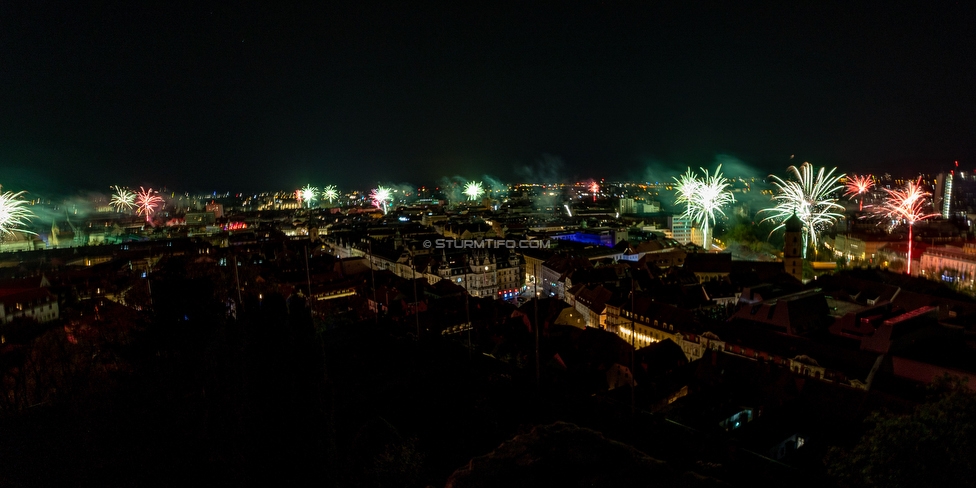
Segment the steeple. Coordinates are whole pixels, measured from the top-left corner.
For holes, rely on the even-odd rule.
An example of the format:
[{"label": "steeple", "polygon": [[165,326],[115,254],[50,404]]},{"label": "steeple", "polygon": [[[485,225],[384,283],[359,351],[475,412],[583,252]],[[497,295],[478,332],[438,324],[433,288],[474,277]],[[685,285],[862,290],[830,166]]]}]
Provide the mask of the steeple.
[{"label": "steeple", "polygon": [[802,232],[803,223],[797,216],[794,209],[792,216],[786,220],[785,224],[785,228],[786,232]]},{"label": "steeple", "polygon": [[446,279],[450,277],[450,270],[449,263],[446,256],[446,251],[442,248],[442,255],[440,263],[438,267],[438,274],[442,279]]},{"label": "steeple", "polygon": [[803,224],[794,211],[793,215],[785,222],[785,227],[783,257],[784,267],[786,272],[802,282],[803,272],[803,247],[802,230]]}]

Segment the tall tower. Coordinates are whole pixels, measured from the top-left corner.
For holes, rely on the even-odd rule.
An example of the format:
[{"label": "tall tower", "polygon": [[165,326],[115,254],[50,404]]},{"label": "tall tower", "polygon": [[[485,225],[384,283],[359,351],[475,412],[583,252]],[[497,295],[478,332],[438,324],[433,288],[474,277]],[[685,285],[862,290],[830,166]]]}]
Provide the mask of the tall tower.
[{"label": "tall tower", "polygon": [[802,223],[795,213],[785,222],[785,228],[783,258],[784,266],[786,272],[802,282],[803,274],[803,264],[802,253],[803,249],[802,228]]},{"label": "tall tower", "polygon": [[944,219],[948,219],[951,215],[951,204],[952,190],[954,171],[937,174],[935,189],[935,194],[933,197],[933,209],[940,212]]}]

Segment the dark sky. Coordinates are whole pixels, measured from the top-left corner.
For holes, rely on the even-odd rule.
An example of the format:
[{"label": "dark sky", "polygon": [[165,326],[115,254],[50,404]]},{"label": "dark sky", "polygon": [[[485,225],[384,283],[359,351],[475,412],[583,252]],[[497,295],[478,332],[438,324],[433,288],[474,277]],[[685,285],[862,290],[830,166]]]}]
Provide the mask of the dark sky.
[{"label": "dark sky", "polygon": [[459,1],[412,5],[363,6],[361,2],[313,2],[283,7],[276,2],[33,2],[0,2],[0,183],[11,189],[103,189],[112,184],[166,186],[179,189],[250,190],[294,188],[306,183],[366,186],[375,181],[429,183],[445,176],[479,177],[488,174],[507,180],[553,170],[539,161],[560,161],[558,172],[567,179],[638,177],[666,166],[708,165],[720,154],[735,156],[761,171],[783,173],[791,155],[848,172],[929,169],[958,159],[964,168],[976,167],[976,46],[974,2],[926,2],[907,8],[900,2],[837,2],[810,2],[803,8],[788,2],[547,2],[543,4]]}]

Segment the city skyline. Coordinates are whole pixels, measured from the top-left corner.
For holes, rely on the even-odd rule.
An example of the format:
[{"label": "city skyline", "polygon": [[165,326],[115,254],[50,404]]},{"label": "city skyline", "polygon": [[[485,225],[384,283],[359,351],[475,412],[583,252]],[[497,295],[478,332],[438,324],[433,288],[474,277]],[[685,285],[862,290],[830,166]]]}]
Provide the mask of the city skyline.
[{"label": "city skyline", "polygon": [[557,9],[529,6],[423,8],[414,6],[216,6],[151,3],[121,7],[12,7],[2,16],[5,119],[0,125],[0,154],[6,187],[55,191],[73,187],[96,191],[113,175],[130,174],[125,186],[178,186],[249,191],[321,180],[344,187],[368,185],[363,169],[390,182],[431,181],[443,175],[495,175],[500,179],[643,179],[647,173],[686,166],[712,166],[722,154],[744,161],[759,174],[777,172],[797,160],[864,173],[974,165],[976,121],[965,112],[976,100],[966,80],[973,79],[971,6],[866,8],[828,3],[805,7],[781,5],[762,9],[708,4],[671,7],[575,5]]},{"label": "city skyline", "polygon": [[[292,186],[254,185],[253,189],[226,186],[206,187],[179,179],[162,182],[154,186],[165,196],[169,194],[200,197],[211,195],[217,196],[287,194],[298,200],[305,200],[300,194],[315,190],[315,201],[325,199],[329,205],[342,204],[343,199],[336,199],[341,195],[362,194],[363,199],[378,185],[402,192],[422,191],[444,195],[448,201],[471,199],[465,192],[465,187],[475,182],[482,186],[485,195],[521,186],[561,187],[585,187],[593,185],[646,185],[652,187],[672,188],[675,184],[675,178],[695,165],[690,164],[685,166],[675,164],[650,167],[644,173],[644,178],[608,178],[592,177],[570,178],[558,172],[544,172],[505,179],[489,174],[463,176],[455,174],[429,178],[397,181],[378,175],[363,178],[359,184],[335,185],[335,180],[322,176],[292,182]],[[86,198],[110,200],[117,199],[119,191],[134,191],[144,185],[125,183],[137,179],[133,176],[117,175],[111,178],[95,183],[91,186],[66,184],[58,188],[52,188],[43,182],[28,180],[25,186],[15,177],[0,182],[0,188],[22,192],[27,200],[54,201],[63,198],[69,199]],[[779,177],[795,178],[790,172],[792,166],[800,166],[800,159],[790,159],[777,171],[766,173],[751,165],[729,155],[718,155],[712,163],[701,165],[702,169],[722,168],[731,183],[744,183],[753,189],[774,190]],[[836,171],[842,177],[869,178],[877,184],[900,185],[920,178],[924,184],[934,187],[940,174],[972,174],[976,179],[976,168],[970,170],[955,162],[944,167],[926,167],[927,171],[886,172],[879,173],[846,171],[842,167],[815,165]],[[327,190],[332,197],[323,197]],[[804,160],[801,164],[814,164]]]}]

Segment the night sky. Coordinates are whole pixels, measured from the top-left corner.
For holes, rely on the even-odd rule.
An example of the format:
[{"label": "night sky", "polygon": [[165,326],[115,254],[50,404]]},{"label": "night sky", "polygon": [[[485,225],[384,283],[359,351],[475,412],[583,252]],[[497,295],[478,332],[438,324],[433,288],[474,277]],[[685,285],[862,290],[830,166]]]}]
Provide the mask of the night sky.
[{"label": "night sky", "polygon": [[0,2],[0,182],[6,190],[105,189],[112,184],[223,191],[292,189],[307,183],[365,187],[376,182],[436,183],[443,176],[479,177],[486,174],[506,180],[553,174],[562,179],[641,178],[683,165],[711,165],[719,154],[736,157],[758,171],[783,173],[790,163],[807,160],[846,171],[918,172],[960,161],[962,168],[976,168],[976,9],[973,2],[927,2],[908,8],[875,1],[860,7],[822,1],[800,8],[789,2],[548,2],[544,5],[444,2],[419,6],[400,1],[384,7],[325,1],[281,6],[274,2],[54,2]]}]

